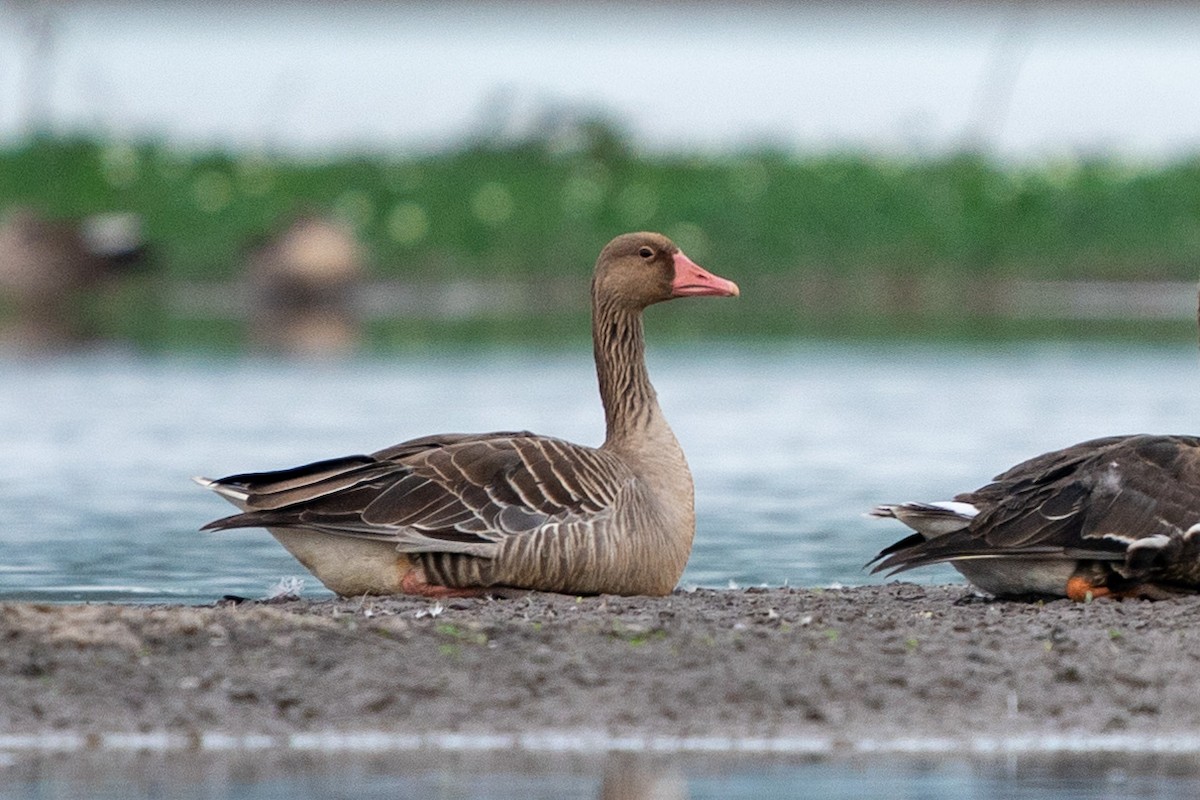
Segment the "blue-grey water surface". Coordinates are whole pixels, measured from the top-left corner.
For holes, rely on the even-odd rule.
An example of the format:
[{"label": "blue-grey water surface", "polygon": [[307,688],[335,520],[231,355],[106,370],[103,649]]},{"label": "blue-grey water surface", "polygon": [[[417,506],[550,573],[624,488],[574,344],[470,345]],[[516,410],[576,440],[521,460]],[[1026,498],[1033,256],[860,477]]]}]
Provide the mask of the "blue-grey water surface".
[{"label": "blue-grey water surface", "polygon": [[[209,602],[226,594],[264,596],[282,578],[304,572],[263,530],[200,534],[198,527],[231,508],[188,478],[278,467],[379,447],[424,433],[524,428],[594,444],[604,435],[589,353],[528,349],[412,354],[323,363],[244,358],[144,357],[116,354],[0,360],[0,510],[0,600]],[[904,531],[861,514],[879,501],[944,498],[977,485],[1018,459],[1091,437],[1123,432],[1195,432],[1200,418],[1200,357],[1191,346],[808,344],[779,347],[728,345],[651,348],[650,367],[662,404],[688,454],[697,485],[698,534],[684,584],[712,586],[857,584],[875,580],[860,564]],[[0,799],[90,797],[282,798],[286,797],[599,798],[603,772],[594,753],[581,763],[546,763],[545,754],[526,754],[538,765],[499,763],[468,770],[454,753],[350,754],[272,753],[267,769],[268,753],[157,754],[14,749],[0,741]],[[785,797],[1006,798],[1195,797],[1200,787],[1194,762],[1121,754],[1051,760],[944,753],[926,758],[900,752],[845,760],[803,755],[766,761],[664,756],[689,798]],[[911,574],[911,579],[938,582],[958,579],[950,569],[938,568]],[[311,579],[304,594],[329,596]]]},{"label": "blue-grey water surface", "polygon": [[[0,529],[0,599],[209,602],[228,593],[262,597],[280,579],[305,572],[262,530],[201,534],[197,528],[233,508],[192,483],[189,477],[284,467],[328,457],[371,450],[426,433],[525,429],[598,445],[604,432],[589,353],[530,349],[400,355],[331,363],[115,355],[0,360],[0,505],[7,521]],[[1017,460],[1091,437],[1130,432],[1195,432],[1200,418],[1200,356],[1189,346],[1011,345],[814,345],[651,348],[650,367],[662,404],[688,456],[696,480],[698,531],[685,586],[858,584],[871,581],[860,565],[903,531],[897,525],[862,517],[874,503],[912,499],[938,500],[978,485]],[[918,580],[953,581],[955,573],[944,567],[911,574]],[[309,579],[306,594],[327,594]]]},{"label": "blue-grey water surface", "polygon": [[[260,753],[226,757],[189,753],[171,755],[107,753],[72,757],[46,755],[14,769],[0,785],[0,800],[64,800],[83,797],[99,800],[170,797],[185,800],[290,800],[297,797],[348,798],[363,800],[414,798],[448,800],[742,800],[769,798],[932,800],[1103,800],[1116,797],[1192,800],[1200,791],[1200,777],[1192,760],[1177,756],[1084,756],[1071,759],[1038,757],[980,760],[919,757],[864,757],[795,761],[729,755],[668,760],[661,756],[485,757],[462,755],[442,759],[420,754],[328,755]],[[636,771],[643,776],[643,794],[602,794],[603,783],[619,771]]]}]

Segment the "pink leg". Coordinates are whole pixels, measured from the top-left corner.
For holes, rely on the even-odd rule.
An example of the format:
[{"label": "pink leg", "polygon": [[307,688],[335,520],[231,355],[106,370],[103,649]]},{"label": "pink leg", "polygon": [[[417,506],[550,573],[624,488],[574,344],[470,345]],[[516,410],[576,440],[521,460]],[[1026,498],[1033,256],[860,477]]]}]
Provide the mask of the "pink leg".
[{"label": "pink leg", "polygon": [[426,578],[422,569],[414,566],[406,571],[401,581],[401,590],[406,594],[415,595],[432,598],[459,598],[487,596],[490,592],[485,588],[455,588],[429,583]]}]

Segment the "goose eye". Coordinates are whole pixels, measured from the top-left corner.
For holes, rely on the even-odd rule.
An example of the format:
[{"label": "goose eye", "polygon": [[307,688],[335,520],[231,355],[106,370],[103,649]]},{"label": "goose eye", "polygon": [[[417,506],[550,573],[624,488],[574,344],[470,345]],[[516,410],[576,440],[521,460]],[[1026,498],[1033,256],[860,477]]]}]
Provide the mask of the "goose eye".
[{"label": "goose eye", "polygon": [[644,246],[638,251],[640,256],[644,259],[649,259],[653,257],[654,251],[649,247]]}]

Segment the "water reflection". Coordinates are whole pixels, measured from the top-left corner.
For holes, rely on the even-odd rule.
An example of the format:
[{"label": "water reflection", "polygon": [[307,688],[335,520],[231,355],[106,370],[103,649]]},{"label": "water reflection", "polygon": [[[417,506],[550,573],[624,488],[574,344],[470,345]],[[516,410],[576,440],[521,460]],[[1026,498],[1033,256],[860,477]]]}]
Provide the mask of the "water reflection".
[{"label": "water reflection", "polygon": [[617,753],[609,755],[604,764],[603,777],[599,795],[600,800],[688,800],[689,795],[684,777],[677,764],[665,762],[661,759],[652,759],[629,753]]},{"label": "water reflection", "polygon": [[[723,756],[650,758],[633,754],[560,754],[512,752],[485,756],[414,751],[357,753],[302,753],[270,750],[221,754],[192,751],[172,754],[96,751],[74,754],[0,754],[0,800],[55,800],[85,796],[99,800],[162,797],[211,800],[253,800],[296,797],[344,797],[351,786],[356,800],[411,798],[514,800],[741,800],[805,796],[833,800],[876,797],[960,800],[967,798],[1004,798],[1008,800],[1086,800],[1115,797],[1195,798],[1200,790],[1200,772],[1194,759],[1186,756],[1134,756],[1116,753],[1055,757],[1026,756],[1000,759],[869,757],[803,759]],[[631,768],[643,776],[633,793],[622,793],[636,784],[614,776]]]}]

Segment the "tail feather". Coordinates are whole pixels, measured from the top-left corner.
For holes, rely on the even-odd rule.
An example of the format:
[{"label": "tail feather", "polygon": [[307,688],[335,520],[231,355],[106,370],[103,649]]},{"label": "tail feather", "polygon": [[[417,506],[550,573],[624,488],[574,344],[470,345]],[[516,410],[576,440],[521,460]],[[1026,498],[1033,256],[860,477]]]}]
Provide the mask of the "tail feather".
[{"label": "tail feather", "polygon": [[215,480],[200,476],[193,476],[192,480],[199,485],[214,492],[240,507],[244,507],[250,493],[240,487],[226,484],[220,480]]},{"label": "tail feather", "polygon": [[914,533],[885,548],[878,553],[863,566],[865,568],[895,553],[923,544],[926,540],[924,536],[919,533]]},{"label": "tail feather", "polygon": [[986,559],[1027,559],[1074,558],[1061,547],[1050,545],[1045,546],[996,549],[973,538],[965,541],[953,541],[956,537],[945,537],[940,539],[921,541],[909,547],[894,547],[879,554],[872,562],[871,574],[886,572],[890,576],[916,568],[939,563]]},{"label": "tail feather", "polygon": [[275,509],[335,491],[375,477],[383,471],[377,461],[369,456],[356,455],[321,461],[298,467],[274,471],[237,474],[214,480],[202,477],[192,478],[196,483],[215,492],[243,510],[249,509]]},{"label": "tail feather", "polygon": [[868,513],[869,516],[880,518],[895,518],[927,538],[934,538],[967,528],[978,513],[978,509],[974,506],[966,503],[950,501],[933,503],[908,502],[899,504],[888,504],[877,506]]},{"label": "tail feather", "polygon": [[247,512],[221,518],[208,523],[201,527],[201,531],[214,530],[221,530],[251,527],[266,527],[281,521],[271,519],[270,515],[262,512]]}]

